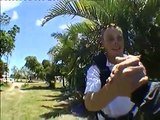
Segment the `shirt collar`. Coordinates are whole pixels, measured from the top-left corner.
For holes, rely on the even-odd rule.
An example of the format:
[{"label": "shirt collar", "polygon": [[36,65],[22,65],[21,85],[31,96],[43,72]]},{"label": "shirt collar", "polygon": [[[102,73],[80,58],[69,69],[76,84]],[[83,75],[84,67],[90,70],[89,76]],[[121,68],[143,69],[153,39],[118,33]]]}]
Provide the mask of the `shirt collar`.
[{"label": "shirt collar", "polygon": [[110,62],[109,61],[107,57],[106,67],[107,66],[113,66],[115,65]]}]

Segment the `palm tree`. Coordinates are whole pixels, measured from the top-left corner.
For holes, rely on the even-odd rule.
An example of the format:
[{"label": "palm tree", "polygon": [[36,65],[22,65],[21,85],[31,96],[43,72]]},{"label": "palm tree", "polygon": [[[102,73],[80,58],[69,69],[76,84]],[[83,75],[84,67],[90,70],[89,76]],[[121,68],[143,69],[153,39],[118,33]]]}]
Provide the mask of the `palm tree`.
[{"label": "palm tree", "polygon": [[[75,85],[79,76],[83,76],[84,75],[79,75],[80,73],[87,64],[91,63],[91,61],[90,61],[95,52],[98,51],[97,42],[94,37],[92,31],[96,28],[95,25],[89,22],[85,22],[81,23],[78,23],[70,26],[64,34],[60,33],[53,33],[52,36],[53,37],[59,41],[58,45],[51,48],[48,53],[53,59],[52,59],[54,63],[58,63],[58,61],[61,61],[61,67],[60,71],[63,76],[68,79],[70,87],[75,87]],[[90,38],[89,36],[90,34]]]},{"label": "palm tree", "polygon": [[[95,28],[92,32],[92,34],[95,38],[93,40],[97,41],[100,37],[101,30],[108,24],[112,22],[115,23],[122,28],[124,35],[126,50],[127,51],[132,54],[137,53],[141,54],[142,56],[142,60],[146,67],[150,77],[159,77],[160,67],[160,64],[157,64],[160,59],[160,50],[159,52],[160,43],[159,39],[160,39],[159,35],[160,19],[160,1],[158,0],[140,0],[142,1],[134,0],[103,0],[99,1],[95,0],[73,0],[75,1],[67,0],[60,0],[58,4],[54,5],[49,11],[47,15],[44,18],[43,25],[50,20],[53,19],[58,16],[63,15],[72,15],[73,17],[78,16],[82,17],[95,24]],[[91,35],[85,35],[88,39]],[[159,68],[159,69],[154,69],[156,68],[154,67]]]}]

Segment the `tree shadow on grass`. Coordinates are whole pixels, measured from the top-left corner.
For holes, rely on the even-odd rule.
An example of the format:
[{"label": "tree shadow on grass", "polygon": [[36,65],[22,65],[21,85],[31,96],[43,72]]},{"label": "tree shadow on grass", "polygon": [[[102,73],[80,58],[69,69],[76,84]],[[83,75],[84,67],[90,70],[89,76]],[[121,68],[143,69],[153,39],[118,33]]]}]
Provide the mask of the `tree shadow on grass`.
[{"label": "tree shadow on grass", "polygon": [[31,86],[33,87],[23,88],[20,90],[49,90],[49,88],[45,86]]},{"label": "tree shadow on grass", "polygon": [[60,97],[57,95],[43,95],[43,97]]},{"label": "tree shadow on grass", "polygon": [[56,95],[42,95],[43,97],[44,98],[40,101],[54,101],[54,100],[58,101],[58,105],[54,105],[53,107],[42,105],[41,107],[45,108],[50,110],[50,112],[45,113],[39,116],[42,118],[48,119],[50,118],[54,118],[61,115],[69,114],[73,115],[71,112],[71,105],[68,99],[69,99],[69,97],[73,96],[71,92],[65,92],[65,89],[60,89],[58,88],[55,90],[60,91],[61,91],[62,94]]},{"label": "tree shadow on grass", "polygon": [[44,108],[52,110],[54,108],[49,106],[43,105],[40,107],[44,107]]},{"label": "tree shadow on grass", "polygon": [[[55,100],[59,102],[62,101],[64,101],[73,96],[71,95],[73,94],[65,94],[64,92],[60,92],[64,94],[54,95],[44,95],[42,96],[46,98],[40,101],[55,101]],[[63,91],[63,89],[57,89],[57,91]]]},{"label": "tree shadow on grass", "polygon": [[40,100],[37,101],[54,101],[60,99],[61,95],[42,95],[44,99]]},{"label": "tree shadow on grass", "polygon": [[61,115],[67,114],[71,114],[71,112],[69,112],[69,111],[66,107],[66,106],[59,104],[61,105],[57,105],[53,107],[55,108],[48,106],[43,106],[45,105],[40,106],[43,107],[52,111],[45,113],[39,116],[42,118],[49,119],[50,118],[54,118]]},{"label": "tree shadow on grass", "polygon": [[54,89],[47,86],[43,86],[39,85],[40,86],[36,85],[33,85],[33,86],[25,88],[21,88],[21,90],[46,90],[59,91],[63,91],[63,88],[56,88]]}]

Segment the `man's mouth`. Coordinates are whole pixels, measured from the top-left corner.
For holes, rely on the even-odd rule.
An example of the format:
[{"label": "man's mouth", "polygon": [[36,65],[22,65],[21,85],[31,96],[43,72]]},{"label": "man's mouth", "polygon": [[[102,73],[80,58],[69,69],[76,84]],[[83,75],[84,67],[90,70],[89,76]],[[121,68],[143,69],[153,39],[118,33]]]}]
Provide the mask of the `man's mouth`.
[{"label": "man's mouth", "polygon": [[122,49],[120,48],[116,48],[112,49],[112,50],[116,51]]}]

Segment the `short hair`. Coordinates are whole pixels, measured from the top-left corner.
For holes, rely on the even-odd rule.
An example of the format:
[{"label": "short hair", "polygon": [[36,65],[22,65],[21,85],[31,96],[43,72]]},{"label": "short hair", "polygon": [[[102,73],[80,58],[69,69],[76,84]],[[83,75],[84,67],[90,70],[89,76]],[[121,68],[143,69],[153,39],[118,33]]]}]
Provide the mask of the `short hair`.
[{"label": "short hair", "polygon": [[104,37],[104,34],[106,30],[110,28],[114,28],[120,32],[122,35],[123,33],[123,32],[121,28],[117,25],[113,23],[108,24],[106,27],[105,26],[102,30],[101,33],[101,39],[105,38]]}]

